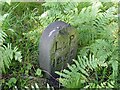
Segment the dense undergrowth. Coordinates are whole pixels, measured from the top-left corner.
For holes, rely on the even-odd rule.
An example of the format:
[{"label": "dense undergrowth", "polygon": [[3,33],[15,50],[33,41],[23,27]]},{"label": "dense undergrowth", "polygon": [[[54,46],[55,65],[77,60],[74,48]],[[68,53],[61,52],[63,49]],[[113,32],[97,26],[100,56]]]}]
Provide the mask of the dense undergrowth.
[{"label": "dense undergrowth", "polygon": [[[51,23],[57,20],[61,20],[71,24],[73,26],[78,30],[79,34],[79,46],[77,56],[77,60],[73,60],[74,63],[71,65],[68,64],[68,69],[64,69],[64,70],[60,72],[56,71],[56,73],[60,75],[59,81],[64,87],[69,88],[119,88],[119,75],[118,77],[119,70],[118,65],[119,67],[118,55],[119,51],[118,38],[119,31],[118,26],[118,2],[102,2],[93,0],[90,2],[64,2],[60,3],[60,2],[55,3],[51,2],[42,3],[24,2],[19,2],[1,3],[2,11],[0,15],[0,69],[0,73],[2,73],[1,84],[3,89],[9,89],[7,88],[13,89],[16,85],[20,89],[34,84],[35,83],[39,83],[41,89],[42,88],[49,87],[49,85],[41,84],[46,82],[42,79],[42,74],[38,64],[38,49],[39,39],[42,32],[45,28],[47,26]],[[35,84],[36,88],[38,86]]]}]

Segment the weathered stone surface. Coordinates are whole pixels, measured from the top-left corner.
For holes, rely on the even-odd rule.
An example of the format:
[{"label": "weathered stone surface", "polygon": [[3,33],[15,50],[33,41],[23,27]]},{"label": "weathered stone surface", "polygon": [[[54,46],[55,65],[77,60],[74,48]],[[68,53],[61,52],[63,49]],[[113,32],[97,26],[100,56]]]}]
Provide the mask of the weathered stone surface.
[{"label": "weathered stone surface", "polygon": [[[41,37],[39,47],[39,63],[41,68],[49,73],[54,76],[54,72],[57,71],[63,70],[65,67],[66,69],[67,63],[72,63],[72,58],[73,60],[76,56],[78,41],[77,34],[78,36],[77,30],[76,30],[68,24],[64,22],[60,21],[55,21],[57,22],[54,22],[47,27],[44,31]],[[50,75],[46,74],[48,78],[50,77],[48,76]]]}]

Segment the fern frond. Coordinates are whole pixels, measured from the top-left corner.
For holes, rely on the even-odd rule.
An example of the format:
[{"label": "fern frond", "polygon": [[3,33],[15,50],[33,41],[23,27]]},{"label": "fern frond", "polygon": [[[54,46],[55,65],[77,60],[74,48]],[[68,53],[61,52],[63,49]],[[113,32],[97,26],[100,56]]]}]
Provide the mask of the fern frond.
[{"label": "fern frond", "polygon": [[0,47],[0,63],[1,61],[0,65],[0,69],[4,72],[5,72],[5,67],[8,68],[10,67],[8,66],[12,63],[11,62],[14,58],[15,56],[15,60],[21,61],[21,59],[22,57],[20,52],[16,50],[18,49],[16,48],[12,49],[11,46],[11,44],[7,44],[7,46],[3,45],[3,47]]},{"label": "fern frond", "polygon": [[[104,81],[104,82],[100,80],[99,81],[100,75],[101,75],[102,78],[101,79],[103,78],[104,80],[104,76],[106,74],[104,74],[102,75],[102,73],[104,72],[103,70],[108,68],[107,66],[109,65],[105,62],[100,63],[102,62],[96,58],[95,57],[94,55],[90,54],[89,53],[89,57],[86,56],[82,57],[78,56],[78,60],[73,60],[74,62],[74,64],[70,65],[68,63],[68,69],[64,69],[62,72],[58,72],[56,71],[57,74],[61,76],[61,78],[59,78],[59,82],[63,84],[62,85],[68,88],[74,88],[78,87],[83,88],[83,84],[86,85],[84,88],[89,88],[87,87],[92,88],[90,87],[94,88],[98,88],[98,87],[102,88],[106,88],[110,86],[112,87],[112,84],[111,86],[110,81]],[[103,72],[99,75],[99,72],[101,71]],[[102,84],[106,83],[106,86]],[[110,78],[106,79],[109,80],[109,79]],[[84,60],[84,65],[83,63]],[[114,85],[113,86],[114,88]]]},{"label": "fern frond", "polygon": [[8,43],[7,48],[4,44],[2,48],[1,46],[1,56],[0,54],[1,58],[1,65],[0,66],[2,67],[0,67],[5,73],[5,67],[9,68],[9,64],[11,63],[11,59],[14,57],[12,57],[13,55],[13,51],[11,49],[11,45],[9,44]]},{"label": "fern frond", "polygon": [[1,30],[0,31],[0,46],[3,45],[3,41],[4,42],[7,35]]}]

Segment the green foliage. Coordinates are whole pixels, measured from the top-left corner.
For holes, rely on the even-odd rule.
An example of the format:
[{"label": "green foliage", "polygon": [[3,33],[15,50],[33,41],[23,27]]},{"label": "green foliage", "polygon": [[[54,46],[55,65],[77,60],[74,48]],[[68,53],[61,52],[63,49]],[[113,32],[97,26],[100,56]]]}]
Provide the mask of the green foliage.
[{"label": "green foliage", "polygon": [[[67,0],[68,2],[56,2],[58,3],[53,2],[35,3],[16,2],[11,2],[8,0],[5,1],[8,2],[3,4],[0,20],[0,67],[3,71],[7,71],[3,75],[3,81],[5,81],[3,85],[4,89],[6,89],[14,87],[20,89],[26,87],[28,90],[28,81],[33,81],[29,84],[34,83],[34,81],[43,75],[38,65],[38,49],[39,39],[43,30],[51,23],[57,20],[61,20],[69,23],[77,29],[79,33],[79,37],[78,58],[77,60],[72,60],[75,62],[71,65],[68,64],[68,68],[63,70],[62,72],[56,72],[61,76],[59,80],[62,85],[68,88],[112,88],[116,87],[117,83],[116,82],[118,75],[119,70],[118,69],[119,64],[118,61],[118,32],[119,34],[118,25],[118,7],[116,2],[100,2],[100,0],[96,1],[97,0],[92,0],[88,2],[70,2],[72,0]],[[38,87],[36,83],[30,86],[30,88],[34,89]],[[48,89],[50,87],[48,83],[47,85]],[[39,81],[40,85],[43,82]],[[17,46],[20,51],[15,47]],[[7,68],[11,68],[8,71]],[[31,79],[32,75],[34,78]],[[8,76],[6,80],[6,75]],[[22,57],[21,55],[22,52]]]},{"label": "green foliage", "polygon": [[[80,65],[74,65],[74,64],[67,67],[71,70],[70,71],[68,70],[63,71],[63,73],[56,72],[62,76],[60,79],[59,79],[63,86],[65,86],[69,88],[84,87],[105,88],[110,88],[109,84],[112,87],[116,87],[115,85],[118,74],[118,27],[118,15],[117,17],[118,12],[117,10],[118,8],[117,3],[114,3],[110,2],[114,5],[110,6],[109,5],[109,3],[107,8],[103,8],[105,7],[103,2],[97,1],[92,0],[94,1],[89,3],[76,3],[78,2],[73,3],[69,2],[68,4],[67,2],[61,3],[51,3],[51,4],[48,2],[44,4],[44,6],[46,10],[39,18],[39,19],[42,23],[41,24],[46,27],[48,24],[56,20],[61,20],[69,23],[74,26],[78,30],[79,34],[79,49],[78,54],[80,57],[84,57],[85,56],[89,60],[85,59],[84,65],[88,65],[90,69],[96,70],[96,72],[92,72],[96,75],[98,75],[99,78],[98,79],[95,75],[96,78],[92,77],[93,79],[94,80],[89,80],[90,74],[89,76],[90,71],[89,70],[87,71],[81,68],[82,67],[76,68]],[[89,66],[92,64],[88,63],[90,59],[89,58],[89,53],[93,54],[95,58],[97,58],[97,67],[96,66],[97,70],[94,68]],[[103,76],[106,77],[107,77],[105,81],[102,79],[105,79],[97,74],[99,73],[103,73],[107,74],[108,71],[109,73],[110,74]],[[80,5],[84,5],[83,8],[79,9]],[[115,84],[112,85],[110,84],[111,82]],[[83,80],[80,78],[85,77]],[[80,73],[81,71],[82,73],[82,74]],[[110,72],[109,70],[110,68]]]},{"label": "green foliage", "polygon": [[[108,63],[104,61],[102,61],[94,57],[96,56],[89,54],[89,56],[84,56],[82,57],[78,56],[78,60],[73,60],[74,62],[74,64],[70,65],[68,63],[68,69],[65,69],[61,72],[55,72],[60,75],[61,78],[59,78],[60,83],[63,83],[61,84],[68,88],[113,88],[115,84],[114,78],[112,81],[110,77],[111,74],[109,70],[109,68],[110,68]],[[88,57],[90,58],[87,58]],[[114,69],[113,70],[114,72]]]},{"label": "green foliage", "polygon": [[2,10],[3,8],[3,12],[2,13],[8,12],[9,13],[8,17],[4,20],[3,25],[2,27],[4,31],[8,35],[8,39],[7,37],[6,41],[13,44],[12,45],[15,47],[17,44],[23,56],[23,61],[25,61],[29,63],[31,63],[31,61],[35,61],[36,62],[32,62],[36,64],[37,59],[38,55],[38,51],[37,51],[39,40],[41,33],[42,28],[39,21],[36,17],[40,15],[42,12],[41,3],[38,3],[34,2],[36,3],[31,2],[33,3],[19,2],[14,2],[9,6],[8,4],[4,4]]},{"label": "green foliage", "polygon": [[16,78],[11,78],[8,82],[7,84],[9,87],[10,88],[15,85],[17,81]]},{"label": "green foliage", "polygon": [[3,20],[6,18],[7,14],[2,15],[4,16],[0,15],[1,17],[0,21],[1,19],[0,24],[0,63],[1,61],[0,65],[0,69],[4,72],[5,72],[5,67],[9,68],[9,66],[13,58],[15,58],[16,61],[17,59],[20,63],[22,59],[20,58],[22,58],[21,53],[20,51],[16,51],[19,49],[16,47],[13,49],[11,48],[11,44],[7,43],[7,45],[4,45],[4,42],[7,36],[5,32],[3,32],[2,28],[1,28]]},{"label": "green foliage", "polygon": [[[3,22],[6,18],[8,15],[8,14],[1,15],[0,13],[0,75],[2,75],[2,73],[5,74],[9,71],[7,70],[10,69],[10,65],[11,65],[13,61],[11,60],[15,60],[21,62],[22,60],[21,52],[19,50],[18,52],[18,48],[16,47],[15,47],[12,49],[11,43],[6,42],[7,34],[3,31],[2,26],[3,26]],[[16,84],[16,79],[15,78],[11,78],[8,82],[8,83],[5,84],[8,85],[9,89],[10,88],[14,85]],[[1,81],[3,81],[0,83],[0,87],[2,83],[4,83],[4,79],[1,80],[1,77],[0,80]],[[0,3],[1,6],[3,4],[1,3]]]},{"label": "green foliage", "polygon": [[[7,46],[3,45],[3,47],[0,47],[0,57],[1,55],[0,60],[1,64],[0,62],[0,67],[3,71],[4,73],[5,71],[5,67],[9,68],[9,66],[11,63],[12,59],[15,58],[16,61],[17,59],[20,63],[22,59],[21,52],[16,50],[18,49],[15,47],[12,51],[11,46],[11,44],[7,44]],[[13,57],[13,56],[14,56],[14,57]]]},{"label": "green foliage", "polygon": [[3,41],[5,41],[6,34],[1,30],[0,31],[0,45],[3,45]]},{"label": "green foliage", "polygon": [[37,69],[35,74],[41,77],[42,75],[42,70],[38,68],[39,69]]},{"label": "green foliage", "polygon": [[[40,22],[36,19],[36,16],[42,13],[41,3],[35,3],[17,2],[11,2],[10,4],[4,3],[2,3],[2,10],[1,14],[6,18],[1,22],[0,21],[1,29],[2,29],[0,32],[0,59],[1,57],[0,62],[3,62],[0,64],[0,68],[6,73],[3,73],[3,77],[2,81],[4,81],[2,86],[3,89],[9,89],[9,88],[13,89],[14,87],[14,86],[19,88],[17,89],[21,89],[28,85],[28,81],[31,80],[31,76],[35,76],[36,70],[39,67],[37,62],[38,56],[38,47],[39,39],[41,32]],[[17,81],[17,83],[9,83],[11,77],[15,77]],[[40,73],[38,70],[37,75],[41,74]],[[0,18],[1,21],[4,18]],[[21,51],[18,51],[18,47],[19,49]],[[21,55],[22,52],[22,57]],[[20,62],[22,63],[19,63]],[[10,69],[7,69],[8,68]]]}]

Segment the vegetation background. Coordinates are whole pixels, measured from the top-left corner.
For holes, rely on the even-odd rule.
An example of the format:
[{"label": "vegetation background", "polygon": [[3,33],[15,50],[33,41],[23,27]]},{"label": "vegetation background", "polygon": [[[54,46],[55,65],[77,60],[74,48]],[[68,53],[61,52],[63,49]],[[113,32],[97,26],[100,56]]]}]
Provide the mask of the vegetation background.
[{"label": "vegetation background", "polygon": [[[92,0],[88,2],[71,2],[68,0],[65,2],[11,2],[8,0],[6,0],[3,2],[0,0],[0,5],[1,9],[0,16],[0,71],[1,75],[0,79],[0,83],[2,90],[6,90],[10,89],[13,90],[29,88],[33,89],[36,88],[49,88],[51,87],[46,81],[43,77],[42,71],[39,67],[38,62],[38,48],[39,40],[43,30],[51,23],[57,20],[61,20],[69,23],[77,29],[79,33],[79,46],[77,56],[72,65],[68,65],[68,69],[64,69],[64,70],[60,72],[56,71],[61,77],[58,79],[62,86],[66,88],[120,88],[120,78],[119,73],[120,69],[118,68],[120,64],[118,63],[120,62],[118,58],[120,49],[118,44],[119,38],[119,32],[120,34],[118,23],[119,19],[118,18],[118,2],[115,0],[111,0],[115,2],[101,2],[101,0]],[[51,88],[54,89],[54,87]]]}]

